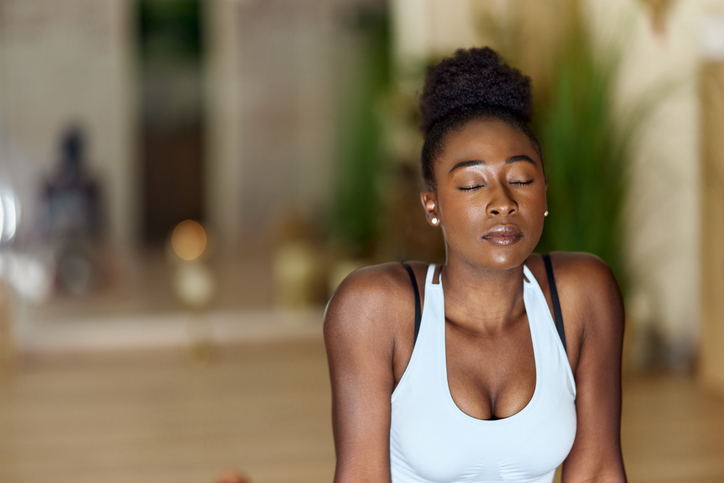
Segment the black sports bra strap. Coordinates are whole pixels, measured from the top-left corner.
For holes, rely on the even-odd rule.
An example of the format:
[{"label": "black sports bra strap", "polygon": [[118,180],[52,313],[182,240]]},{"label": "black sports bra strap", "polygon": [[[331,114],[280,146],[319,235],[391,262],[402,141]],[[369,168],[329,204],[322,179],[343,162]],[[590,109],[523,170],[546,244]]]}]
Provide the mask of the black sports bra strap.
[{"label": "black sports bra strap", "polygon": [[421,302],[419,290],[416,277],[411,267],[406,263],[402,263],[408,273],[411,280],[414,291],[415,299],[415,316],[414,339],[415,343],[420,329],[421,321]]},{"label": "black sports bra strap", "polygon": [[559,298],[553,272],[551,260],[549,254],[542,255],[543,256],[552,302],[556,327],[564,349],[567,353],[567,348],[562,315]]}]

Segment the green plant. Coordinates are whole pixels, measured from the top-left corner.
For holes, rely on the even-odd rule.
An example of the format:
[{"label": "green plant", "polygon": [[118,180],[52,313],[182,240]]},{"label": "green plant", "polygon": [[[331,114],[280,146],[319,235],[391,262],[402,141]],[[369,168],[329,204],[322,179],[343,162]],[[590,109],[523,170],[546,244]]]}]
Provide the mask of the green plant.
[{"label": "green plant", "polygon": [[196,61],[202,57],[203,51],[201,26],[202,4],[201,0],[136,0],[136,6],[138,14],[138,31],[140,39],[139,43],[141,58],[145,59],[154,56],[168,57]]},{"label": "green plant", "polygon": [[355,21],[355,27],[358,32],[362,51],[353,85],[347,87],[347,96],[339,130],[336,181],[336,190],[331,218],[331,232],[354,256],[371,256],[378,233],[380,198],[380,189],[384,175],[384,158],[383,122],[380,113],[380,105],[390,85],[389,34],[388,15],[384,12],[366,10],[359,13]]},{"label": "green plant", "polygon": [[557,250],[590,252],[599,256],[610,265],[624,291],[628,284],[623,258],[624,246],[624,222],[622,216],[629,185],[630,172],[644,123],[665,93],[665,88],[654,89],[634,103],[625,106],[621,112],[614,112],[614,103],[621,62],[621,48],[614,44],[596,46],[579,10],[572,9],[554,62],[549,91],[539,97],[534,122],[543,150],[549,183],[548,198],[549,215],[538,249],[542,252]]}]

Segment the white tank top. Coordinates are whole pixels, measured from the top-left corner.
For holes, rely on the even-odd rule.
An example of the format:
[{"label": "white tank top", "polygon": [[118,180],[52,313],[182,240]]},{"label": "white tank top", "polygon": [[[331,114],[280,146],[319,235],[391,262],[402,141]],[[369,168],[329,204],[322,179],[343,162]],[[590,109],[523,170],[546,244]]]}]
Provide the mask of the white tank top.
[{"label": "white tank top", "polygon": [[528,318],[535,360],[536,380],[534,393],[528,404],[515,415],[500,420],[482,420],[469,416],[457,407],[449,390],[446,366],[444,296],[442,282],[433,284],[434,265],[430,265],[426,278],[421,325],[409,364],[391,398],[391,419],[390,444],[392,483],[449,482],[552,482],[556,468],[564,461],[572,446],[576,435],[575,384],[569,363],[541,288],[528,267],[524,265],[524,302]]}]

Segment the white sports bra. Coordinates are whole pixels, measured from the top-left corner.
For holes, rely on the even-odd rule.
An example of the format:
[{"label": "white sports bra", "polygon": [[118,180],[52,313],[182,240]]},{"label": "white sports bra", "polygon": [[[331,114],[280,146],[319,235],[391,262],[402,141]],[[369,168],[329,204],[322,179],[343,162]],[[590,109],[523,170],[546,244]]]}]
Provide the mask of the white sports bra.
[{"label": "white sports bra", "polygon": [[430,265],[426,276],[424,304],[419,332],[409,364],[391,398],[390,456],[392,483],[473,482],[512,482],[549,483],[553,481],[555,470],[567,456],[573,444],[576,432],[575,383],[569,363],[541,288],[530,270],[524,265],[524,302],[528,318],[535,360],[536,380],[534,393],[528,404],[519,412],[507,418],[495,420],[482,420],[471,417],[458,408],[450,393],[446,368],[444,295],[442,283],[433,284],[435,265]]}]

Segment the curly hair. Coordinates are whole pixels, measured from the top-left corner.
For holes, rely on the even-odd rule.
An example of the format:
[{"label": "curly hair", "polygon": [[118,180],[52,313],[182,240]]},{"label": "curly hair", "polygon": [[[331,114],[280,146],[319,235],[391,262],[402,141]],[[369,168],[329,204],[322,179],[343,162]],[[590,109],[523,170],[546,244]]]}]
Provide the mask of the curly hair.
[{"label": "curly hair", "polygon": [[445,138],[450,132],[461,128],[471,119],[500,119],[528,136],[536,150],[541,154],[540,146],[529,125],[532,113],[532,102],[530,78],[506,64],[496,52],[488,47],[457,50],[454,55],[428,68],[422,93],[419,100],[420,128],[425,138],[421,159],[423,177],[428,189],[434,189],[433,161],[441,152]]}]

